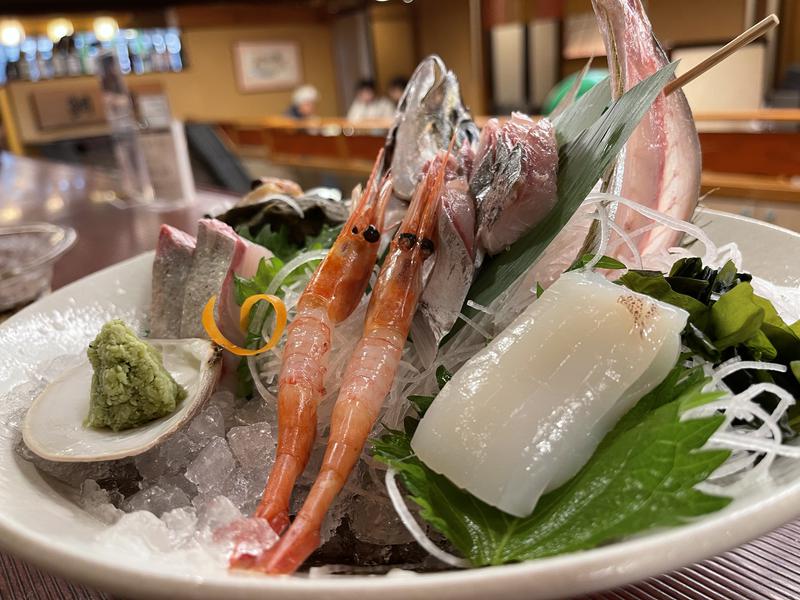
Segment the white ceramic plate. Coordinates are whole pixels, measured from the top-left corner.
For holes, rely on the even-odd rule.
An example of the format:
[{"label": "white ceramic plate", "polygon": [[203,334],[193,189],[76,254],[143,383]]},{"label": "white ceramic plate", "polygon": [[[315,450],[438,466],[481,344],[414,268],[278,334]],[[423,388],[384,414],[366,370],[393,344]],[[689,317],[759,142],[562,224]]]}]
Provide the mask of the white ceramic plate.
[{"label": "white ceramic plate", "polygon": [[[134,549],[123,540],[98,540],[106,527],[49,484],[34,467],[17,457],[13,450],[21,411],[2,406],[13,387],[35,379],[45,370],[62,370],[70,365],[52,365],[53,358],[82,352],[95,330],[111,315],[137,322],[149,302],[151,254],[145,254],[83,279],[38,301],[0,326],[0,543],[5,549],[48,570],[127,597],[233,599],[262,597],[348,599],[462,598],[510,597],[547,598],[583,593],[628,583],[711,556],[752,539],[800,516],[800,461],[776,461],[774,485],[761,485],[722,511],[685,526],[655,533],[599,549],[509,566],[398,577],[342,577],[319,579],[230,575],[223,568],[212,569],[188,556],[161,556],[154,550]],[[746,218],[708,211],[701,218],[713,240],[720,243],[735,240],[743,251],[745,269],[779,284],[799,284],[800,270],[787,262],[800,254],[800,234]]]}]

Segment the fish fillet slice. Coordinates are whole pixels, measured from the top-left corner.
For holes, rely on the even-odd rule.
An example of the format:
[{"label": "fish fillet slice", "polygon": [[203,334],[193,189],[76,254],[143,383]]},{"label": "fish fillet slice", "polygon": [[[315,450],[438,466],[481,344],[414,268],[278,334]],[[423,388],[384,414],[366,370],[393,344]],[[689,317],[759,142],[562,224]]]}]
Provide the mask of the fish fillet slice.
[{"label": "fish fillet slice", "polygon": [[[693,116],[685,96],[681,90],[676,90],[668,96],[659,95],[627,142],[621,195],[649,207],[682,220],[690,220],[698,203],[701,171],[701,151]],[[611,68],[612,89],[616,98],[621,91],[627,91],[668,63],[668,58],[654,37],[651,25],[640,0],[591,0],[610,61],[615,68]],[[637,243],[641,254],[660,254],[680,241],[681,233],[662,226],[647,233]],[[631,232],[648,223],[647,219],[629,208],[620,206],[616,220],[626,231]]]},{"label": "fish fillet slice", "polygon": [[[201,313],[204,306],[212,295],[219,295],[221,299],[231,298],[234,269],[245,254],[246,248],[244,241],[227,225],[215,219],[203,219],[198,222],[197,246],[194,253],[183,296],[180,326],[180,337],[208,338],[201,322]],[[222,302],[218,307],[218,317],[228,312]],[[232,334],[227,328],[223,327],[223,333]]]},{"label": "fish fillet slice", "polygon": [[444,388],[419,424],[411,446],[426,465],[486,502],[516,516],[530,515],[541,494],[564,483],[584,465],[602,438],[637,400],[661,381],[678,360],[681,333],[688,313],[611,283],[597,273],[570,272],[564,275],[488,346],[468,361]]},{"label": "fish fillet slice", "polygon": [[536,122],[521,113],[513,113],[512,118],[500,126],[495,122],[490,122],[482,135],[470,188],[476,200],[478,212],[478,235],[483,246],[490,255],[497,254],[512,244],[546,216],[555,204],[558,155],[554,126],[546,117]]},{"label": "fish fillet slice", "polygon": [[184,289],[191,266],[196,242],[195,238],[184,232],[168,225],[161,225],[152,272],[152,292],[149,319],[150,338],[168,339],[180,337],[181,316],[183,308],[182,300]]}]

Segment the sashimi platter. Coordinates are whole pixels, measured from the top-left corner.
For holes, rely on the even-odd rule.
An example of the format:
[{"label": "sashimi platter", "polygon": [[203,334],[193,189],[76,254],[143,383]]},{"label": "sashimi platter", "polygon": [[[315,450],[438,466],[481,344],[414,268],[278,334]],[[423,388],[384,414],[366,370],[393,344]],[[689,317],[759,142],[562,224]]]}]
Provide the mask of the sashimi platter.
[{"label": "sashimi platter", "polygon": [[162,225],[156,250],[91,276],[40,300],[0,326],[0,546],[50,569],[130,596],[244,598],[273,593],[289,597],[423,597],[555,596],[589,591],[650,576],[730,548],[800,515],[800,276],[782,263],[800,250],[800,237],[782,229],[698,209],[702,155],[692,113],[638,0],[592,0],[612,74],[579,97],[576,86],[547,118],[514,113],[477,126],[461,97],[459,80],[437,55],[424,58],[411,77],[370,175],[349,194],[267,177],[228,211],[200,220],[191,232]]}]

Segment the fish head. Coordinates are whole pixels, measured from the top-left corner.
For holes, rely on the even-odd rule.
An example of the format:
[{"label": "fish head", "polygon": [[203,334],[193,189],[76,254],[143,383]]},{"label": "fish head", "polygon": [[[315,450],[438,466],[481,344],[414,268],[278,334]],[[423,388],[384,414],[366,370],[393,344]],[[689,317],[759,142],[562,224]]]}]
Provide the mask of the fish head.
[{"label": "fish head", "polygon": [[387,137],[386,152],[391,168],[395,195],[403,199],[409,199],[421,177],[423,165],[432,159],[438,151],[446,147],[456,131],[458,144],[465,138],[471,143],[478,137],[477,130],[462,102],[458,81],[454,74],[446,69],[444,62],[437,55],[431,55],[422,61],[414,72],[400,101],[393,125]]}]

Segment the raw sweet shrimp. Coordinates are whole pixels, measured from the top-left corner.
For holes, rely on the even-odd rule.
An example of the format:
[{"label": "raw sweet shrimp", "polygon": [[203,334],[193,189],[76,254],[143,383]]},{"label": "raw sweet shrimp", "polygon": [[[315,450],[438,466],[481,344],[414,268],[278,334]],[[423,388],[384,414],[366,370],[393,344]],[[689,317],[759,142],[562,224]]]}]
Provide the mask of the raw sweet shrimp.
[{"label": "raw sweet shrimp", "polygon": [[[375,181],[384,157],[382,150],[378,156],[370,178],[353,211],[326,257],[318,267],[297,303],[297,313],[289,328],[282,358],[278,396],[278,443],[275,462],[269,476],[262,500],[255,513],[256,517],[265,519],[278,534],[289,525],[288,508],[291,494],[296,480],[307,464],[316,434],[317,406],[324,392],[323,383],[333,327],[352,313],[362,298],[376,261],[386,204],[392,192],[387,175],[379,187]],[[246,568],[255,560],[244,544],[231,557],[231,567]]]},{"label": "raw sweet shrimp", "polygon": [[391,245],[370,299],[363,334],[348,363],[331,419],[331,432],[320,472],[303,506],[282,538],[256,561],[253,568],[271,574],[292,573],[320,544],[320,527],[329,507],[342,488],[360,456],[384,399],[390,390],[423,287],[421,266],[434,252],[433,234],[436,226],[439,200],[449,153],[442,153],[430,167],[419,185],[403,222]]}]

